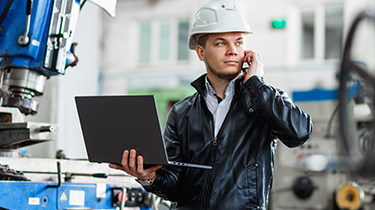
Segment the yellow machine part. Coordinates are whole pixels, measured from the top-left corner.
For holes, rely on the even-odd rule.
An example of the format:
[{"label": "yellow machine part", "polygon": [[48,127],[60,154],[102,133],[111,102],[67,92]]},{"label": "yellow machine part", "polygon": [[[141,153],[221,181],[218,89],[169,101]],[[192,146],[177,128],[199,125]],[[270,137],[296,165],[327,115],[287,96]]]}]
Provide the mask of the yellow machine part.
[{"label": "yellow machine part", "polygon": [[339,186],[336,192],[336,202],[339,208],[343,209],[354,210],[358,209],[361,205],[364,198],[364,192],[353,182],[351,183],[346,183],[342,185]]}]

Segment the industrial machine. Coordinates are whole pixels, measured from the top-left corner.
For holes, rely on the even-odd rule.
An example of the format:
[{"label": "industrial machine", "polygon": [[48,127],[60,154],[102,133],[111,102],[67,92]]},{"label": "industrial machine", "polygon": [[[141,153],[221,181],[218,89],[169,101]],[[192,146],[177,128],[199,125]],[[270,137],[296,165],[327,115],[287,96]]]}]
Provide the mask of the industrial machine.
[{"label": "industrial machine", "polygon": [[[156,198],[144,192],[140,186],[131,178],[124,173],[109,169],[107,165],[93,164],[86,161],[67,160],[61,152],[57,154],[57,159],[45,159],[29,158],[20,152],[20,148],[26,146],[55,139],[58,126],[48,123],[24,122],[24,115],[35,115],[38,111],[38,103],[34,97],[43,95],[46,81],[52,76],[63,75],[68,66],[76,66],[78,59],[74,52],[75,44],[72,40],[76,24],[80,11],[87,0],[1,0],[0,5],[0,96],[1,100],[0,115],[0,209],[124,209],[146,209],[155,204]],[[104,9],[111,15],[115,14],[116,0],[90,0]]]},{"label": "industrial machine", "polygon": [[[354,210],[358,209],[365,210],[375,209],[375,152],[375,140],[374,127],[375,115],[374,110],[375,76],[372,61],[374,56],[369,48],[374,48],[372,40],[367,41],[366,50],[362,50],[359,56],[355,57],[354,46],[356,36],[359,29],[359,23],[365,22],[369,33],[373,35],[375,15],[373,8],[368,8],[355,18],[348,34],[338,76],[339,90],[319,90],[305,91],[301,93],[306,96],[310,95],[313,99],[296,102],[302,108],[312,115],[314,122],[314,132],[306,144],[298,148],[288,149],[280,144],[275,159],[275,182],[271,197],[271,209],[277,210],[296,209],[300,210],[323,209],[343,209]],[[355,58],[366,58],[363,52],[370,54],[368,63],[360,62]],[[322,99],[328,93],[330,97]]]},{"label": "industrial machine", "polygon": [[[63,75],[67,67],[76,65],[78,60],[74,52],[75,45],[72,40],[79,13],[86,0],[1,0],[0,5],[0,96],[1,100],[0,115],[0,209],[133,209],[162,208],[156,203],[165,203],[161,199],[144,192],[134,179],[121,172],[109,169],[107,165],[93,164],[86,161],[68,160],[59,152],[59,159],[46,159],[28,158],[20,152],[19,148],[55,139],[58,126],[48,123],[25,122],[24,115],[33,115],[38,113],[38,102],[33,98],[43,95],[46,81],[52,76]],[[279,143],[275,159],[275,183],[272,191],[270,208],[274,210],[341,209],[361,209],[366,210],[375,209],[374,199],[375,193],[375,164],[374,105],[375,81],[374,72],[351,59],[352,42],[358,23],[365,19],[371,21],[375,20],[375,13],[368,9],[357,17],[348,36],[340,72],[340,81],[339,98],[332,97],[328,100],[296,101],[298,105],[313,116],[314,124],[314,132],[311,138],[304,146],[294,149],[288,149]],[[90,0],[103,8],[113,16],[116,0]],[[322,89],[302,93],[317,95],[325,93]]]}]

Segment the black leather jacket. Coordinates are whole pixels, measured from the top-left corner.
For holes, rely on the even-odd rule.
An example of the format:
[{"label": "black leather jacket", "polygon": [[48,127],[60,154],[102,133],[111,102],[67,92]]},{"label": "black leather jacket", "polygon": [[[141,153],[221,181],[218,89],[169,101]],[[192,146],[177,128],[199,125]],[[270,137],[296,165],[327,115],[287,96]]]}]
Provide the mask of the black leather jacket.
[{"label": "black leather jacket", "polygon": [[277,137],[288,147],[294,147],[302,145],[311,135],[313,126],[310,116],[292,103],[289,97],[282,91],[266,84],[262,77],[253,76],[243,85],[243,78],[236,81],[235,88],[235,95],[232,101],[230,109],[217,136],[214,138],[214,129],[213,117],[206,105],[204,97],[205,91],[205,74],[192,83],[198,92],[177,103],[170,111],[164,134],[169,160],[199,164],[212,165],[213,170],[206,170],[191,168],[166,166],[158,170],[156,179],[153,184],[145,189],[167,199],[176,202],[176,209],[223,209],[227,210],[242,209],[267,209],[268,201],[273,179],[273,162]]}]

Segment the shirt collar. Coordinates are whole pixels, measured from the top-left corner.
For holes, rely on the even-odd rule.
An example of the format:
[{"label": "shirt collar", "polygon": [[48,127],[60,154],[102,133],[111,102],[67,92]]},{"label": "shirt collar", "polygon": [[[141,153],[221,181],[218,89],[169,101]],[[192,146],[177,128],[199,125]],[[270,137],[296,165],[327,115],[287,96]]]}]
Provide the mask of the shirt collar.
[{"label": "shirt collar", "polygon": [[[225,95],[227,96],[234,91],[235,81],[238,79],[242,78],[242,74],[239,74],[236,78],[232,79],[227,86],[225,91]],[[208,79],[207,75],[206,74],[205,81],[206,90],[207,95],[212,95],[216,96],[216,92],[215,91],[209,82]]]}]

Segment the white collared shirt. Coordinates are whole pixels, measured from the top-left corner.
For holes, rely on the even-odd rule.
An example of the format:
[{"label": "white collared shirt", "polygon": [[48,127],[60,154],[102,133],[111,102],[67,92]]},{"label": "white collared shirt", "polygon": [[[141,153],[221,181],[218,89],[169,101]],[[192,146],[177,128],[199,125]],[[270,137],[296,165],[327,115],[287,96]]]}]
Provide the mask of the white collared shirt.
[{"label": "white collared shirt", "polygon": [[216,137],[220,129],[229,110],[234,94],[234,87],[235,81],[239,78],[237,77],[230,81],[226,88],[225,93],[225,98],[220,101],[222,102],[219,102],[218,97],[216,93],[210,84],[206,75],[206,94],[205,98],[208,109],[209,109],[213,116],[215,125],[214,132],[215,137]]}]

